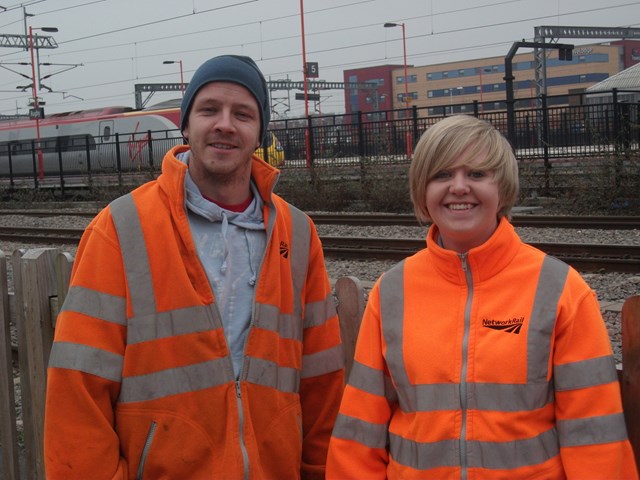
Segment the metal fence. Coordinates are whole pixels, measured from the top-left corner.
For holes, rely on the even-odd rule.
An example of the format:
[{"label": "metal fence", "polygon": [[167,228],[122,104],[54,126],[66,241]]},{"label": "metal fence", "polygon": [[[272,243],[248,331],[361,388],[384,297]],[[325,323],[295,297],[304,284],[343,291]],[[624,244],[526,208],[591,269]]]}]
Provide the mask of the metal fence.
[{"label": "metal fence", "polygon": [[[390,163],[407,157],[407,140],[411,141],[413,147],[423,132],[436,122],[449,115],[463,113],[472,115],[490,122],[507,137],[509,121],[505,102],[492,103],[490,110],[486,104],[475,102],[469,104],[459,104],[436,107],[414,107],[410,109],[311,117],[303,119],[272,121],[273,130],[284,147],[286,167],[298,167],[358,164],[363,157],[374,163]],[[509,139],[519,160],[538,159],[547,162],[553,158],[570,158],[628,154],[640,150],[640,102],[631,103],[627,99],[621,100],[621,92],[614,90],[603,94],[610,96],[602,102],[603,92],[598,93],[600,103],[588,103],[589,95],[583,93],[567,96],[517,100],[513,118],[515,135]],[[306,153],[306,135],[308,135],[310,148]],[[640,100],[640,92],[629,92],[635,94]],[[566,104],[557,105],[562,98]]]},{"label": "metal fence", "polygon": [[[513,127],[511,142],[519,160],[542,160],[547,167],[552,159],[602,158],[606,157],[633,158],[640,148],[640,92],[612,90],[595,95],[581,94],[516,100],[513,116],[509,119],[505,102],[454,104],[439,106],[336,115],[311,116],[300,119],[278,119],[269,124],[284,151],[285,160],[282,169],[343,166],[406,163],[415,144],[425,130],[445,116],[462,113],[476,116],[491,123],[507,137],[510,123]],[[179,135],[169,135],[170,131],[154,132],[138,133],[134,142],[125,141],[131,137],[125,132],[115,135],[113,143],[97,142],[89,135],[70,146],[59,142],[44,151],[44,167],[38,163],[35,141],[25,144],[18,157],[0,144],[0,178],[12,187],[32,183],[36,188],[42,184],[57,185],[62,189],[79,179],[86,184],[97,182],[122,182],[122,174],[139,173],[154,174],[159,171],[162,157],[167,150],[182,141]],[[264,147],[262,157],[268,159],[269,149]]]}]

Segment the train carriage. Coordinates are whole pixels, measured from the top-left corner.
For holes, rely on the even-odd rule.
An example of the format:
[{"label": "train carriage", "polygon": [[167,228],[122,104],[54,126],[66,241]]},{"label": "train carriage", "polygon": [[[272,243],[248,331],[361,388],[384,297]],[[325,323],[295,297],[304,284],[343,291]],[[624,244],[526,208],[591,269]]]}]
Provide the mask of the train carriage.
[{"label": "train carriage", "polygon": [[[180,108],[134,110],[129,107],[109,107],[109,108],[54,114],[39,121],[40,135],[40,154],[37,147],[37,133],[36,120],[20,119],[0,121],[0,176],[25,177],[40,174],[41,166],[45,176],[58,175],[61,171],[66,175],[96,173],[133,172],[148,169],[158,168],[164,154],[167,150],[183,141],[180,129]],[[268,160],[272,165],[281,166],[284,160],[283,148],[277,138],[271,132],[266,146]],[[260,148],[256,153],[263,158],[264,150]]]}]

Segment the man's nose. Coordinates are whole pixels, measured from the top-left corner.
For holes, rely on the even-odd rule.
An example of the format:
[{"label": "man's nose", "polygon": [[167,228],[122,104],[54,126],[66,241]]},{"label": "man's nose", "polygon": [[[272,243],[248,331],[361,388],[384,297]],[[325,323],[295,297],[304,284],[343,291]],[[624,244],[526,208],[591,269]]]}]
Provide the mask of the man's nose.
[{"label": "man's nose", "polygon": [[215,125],[214,125],[216,129],[227,132],[228,131],[233,131],[235,128],[231,111],[227,109],[221,109],[216,119]]}]

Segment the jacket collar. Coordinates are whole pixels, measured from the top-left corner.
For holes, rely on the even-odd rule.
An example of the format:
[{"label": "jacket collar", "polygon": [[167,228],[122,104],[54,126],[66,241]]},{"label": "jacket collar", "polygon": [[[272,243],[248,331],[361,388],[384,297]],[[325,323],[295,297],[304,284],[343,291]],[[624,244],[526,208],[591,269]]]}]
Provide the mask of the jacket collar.
[{"label": "jacket collar", "polygon": [[[180,198],[180,205],[184,204],[184,193],[185,177],[188,165],[176,158],[176,156],[190,150],[189,145],[178,145],[169,150],[164,157],[162,164],[162,175],[157,179],[163,189],[169,190],[171,196],[176,195]],[[280,171],[258,157],[254,155],[252,159],[252,171],[251,175],[260,195],[265,203],[271,203],[271,195],[279,177]]]},{"label": "jacket collar", "polygon": [[466,261],[475,282],[479,282],[495,276],[508,266],[516,255],[522,243],[513,226],[504,216],[500,221],[497,228],[489,239],[481,245],[470,250],[464,254],[445,249],[438,244],[439,231],[435,224],[430,227],[427,236],[427,249],[436,268],[447,278],[455,283],[464,282],[464,273],[462,269],[462,258],[466,255]]}]

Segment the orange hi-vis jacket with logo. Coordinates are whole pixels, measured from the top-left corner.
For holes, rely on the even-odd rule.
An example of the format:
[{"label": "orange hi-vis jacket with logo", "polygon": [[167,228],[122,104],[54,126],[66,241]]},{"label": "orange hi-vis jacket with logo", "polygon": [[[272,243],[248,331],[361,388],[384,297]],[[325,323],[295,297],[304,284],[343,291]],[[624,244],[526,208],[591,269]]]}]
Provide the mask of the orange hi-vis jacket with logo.
[{"label": "orange hi-vis jacket with logo", "polygon": [[329,449],[327,472],[328,479],[561,479],[637,479],[637,471],[625,428],[614,358],[596,296],[574,269],[522,242],[504,217],[490,240],[462,255],[439,247],[437,227],[430,227],[426,248],[383,274],[371,291],[357,341],[354,364],[343,397]]},{"label": "orange hi-vis jacket with logo", "polygon": [[309,217],[271,192],[279,172],[254,156],[251,174],[264,201],[267,244],[256,284],[252,318],[239,379],[235,380],[230,353],[209,280],[200,263],[185,210],[184,188],[186,165],[174,157],[189,147],[179,146],[166,153],[159,178],[112,202],[88,227],[79,245],[69,290],[57,322],[49,365],[45,420],[45,462],[47,479],[271,479],[324,478],[327,448],[343,388],[343,356],[336,313],[319,237]]}]

